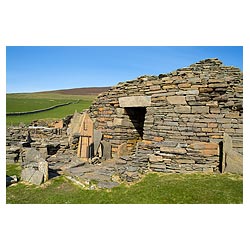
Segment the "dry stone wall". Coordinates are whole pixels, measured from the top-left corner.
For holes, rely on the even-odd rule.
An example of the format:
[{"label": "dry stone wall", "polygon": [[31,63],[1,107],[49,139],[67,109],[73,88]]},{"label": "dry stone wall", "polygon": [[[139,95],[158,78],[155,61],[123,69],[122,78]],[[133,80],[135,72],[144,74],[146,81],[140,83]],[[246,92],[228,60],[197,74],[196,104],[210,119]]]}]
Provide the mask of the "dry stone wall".
[{"label": "dry stone wall", "polygon": [[137,172],[150,170],[164,172],[177,172],[200,171],[211,172],[220,169],[223,147],[222,143],[224,132],[232,137],[234,150],[241,154],[243,153],[243,75],[239,68],[224,65],[217,59],[207,59],[170,73],[157,76],[143,76],[133,80],[119,83],[108,91],[99,95],[88,111],[94,122],[95,129],[102,132],[104,140],[112,144],[112,156],[121,158],[117,162],[128,175]]}]

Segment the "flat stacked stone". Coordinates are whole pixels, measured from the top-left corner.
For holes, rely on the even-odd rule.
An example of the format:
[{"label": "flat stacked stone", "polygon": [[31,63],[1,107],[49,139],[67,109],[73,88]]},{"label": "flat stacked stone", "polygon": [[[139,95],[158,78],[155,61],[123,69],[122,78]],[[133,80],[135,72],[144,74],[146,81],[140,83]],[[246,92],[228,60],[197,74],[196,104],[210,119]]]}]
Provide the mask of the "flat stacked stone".
[{"label": "flat stacked stone", "polygon": [[[243,79],[242,72],[237,68],[225,66],[217,59],[207,59],[182,69],[177,70],[168,74],[162,74],[158,76],[144,76],[117,85],[99,96],[89,109],[89,114],[95,122],[95,128],[102,132],[104,140],[109,141],[112,146],[112,157],[118,157],[120,145],[126,144],[134,148],[131,152],[135,156],[133,160],[127,162],[127,171],[133,168],[145,169],[145,165],[153,171],[170,172],[179,172],[200,171],[211,172],[216,170],[220,163],[219,155],[221,154],[219,144],[223,139],[224,132],[228,134],[233,138],[233,147],[237,152],[242,153],[243,123]],[[126,110],[119,103],[120,98],[131,96],[145,96],[151,97],[151,105],[146,110],[142,140],[141,140]],[[135,150],[137,147],[140,140],[140,145],[135,155]]]}]

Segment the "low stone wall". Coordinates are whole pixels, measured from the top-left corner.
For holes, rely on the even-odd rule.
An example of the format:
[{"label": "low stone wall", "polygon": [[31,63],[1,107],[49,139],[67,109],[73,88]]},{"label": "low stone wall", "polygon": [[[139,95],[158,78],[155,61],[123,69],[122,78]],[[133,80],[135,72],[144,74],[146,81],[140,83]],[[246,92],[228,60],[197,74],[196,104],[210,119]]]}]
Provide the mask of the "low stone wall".
[{"label": "low stone wall", "polygon": [[[182,69],[177,70],[168,74],[162,74],[158,76],[143,76],[133,80],[121,83],[113,87],[108,91],[99,95],[88,111],[96,129],[102,132],[104,140],[111,142],[113,158],[124,155],[132,155],[133,157],[124,157],[119,164],[125,168],[134,171],[150,169],[154,171],[169,172],[177,172],[200,171],[211,172],[219,169],[221,162],[221,149],[220,144],[223,140],[224,131],[230,135],[233,141],[233,148],[242,155],[243,127],[243,75],[239,69],[229,66],[225,66],[217,59],[207,59]],[[138,101],[141,97],[148,97],[149,101],[143,104],[124,104],[124,97],[138,97]],[[144,111],[143,120],[138,116]]]},{"label": "low stone wall", "polygon": [[69,102],[65,103],[52,106],[47,108],[35,110],[23,112],[14,112],[6,113],[7,116],[15,116],[24,115],[37,113],[46,111],[54,109],[60,107],[72,104],[73,103],[77,103],[80,101],[78,100],[75,102]]}]

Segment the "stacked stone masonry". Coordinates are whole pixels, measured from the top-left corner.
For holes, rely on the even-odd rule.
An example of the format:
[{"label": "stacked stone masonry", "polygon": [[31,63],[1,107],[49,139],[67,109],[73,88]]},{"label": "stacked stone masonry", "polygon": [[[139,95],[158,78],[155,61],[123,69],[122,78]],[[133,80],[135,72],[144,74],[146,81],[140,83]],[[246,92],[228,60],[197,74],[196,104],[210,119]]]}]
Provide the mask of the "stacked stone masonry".
[{"label": "stacked stone masonry", "polygon": [[211,172],[216,171],[220,168],[221,162],[222,148],[221,144],[225,133],[232,137],[234,150],[243,155],[243,75],[239,68],[224,65],[217,59],[207,59],[170,73],[157,76],[143,76],[131,81],[123,82],[113,87],[108,91],[99,95],[88,111],[90,116],[94,122],[95,129],[100,130],[103,135],[103,140],[110,142],[112,146],[112,154],[113,158],[120,157],[118,163],[129,172],[150,170],[164,172],[185,172],[194,171]]}]

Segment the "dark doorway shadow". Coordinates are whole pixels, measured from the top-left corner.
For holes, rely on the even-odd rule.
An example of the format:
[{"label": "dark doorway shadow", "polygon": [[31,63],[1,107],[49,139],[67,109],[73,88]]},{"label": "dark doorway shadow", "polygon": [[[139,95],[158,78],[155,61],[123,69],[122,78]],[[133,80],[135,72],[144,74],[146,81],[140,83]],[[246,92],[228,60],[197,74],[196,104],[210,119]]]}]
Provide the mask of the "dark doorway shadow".
[{"label": "dark doorway shadow", "polygon": [[138,133],[140,139],[143,139],[143,133],[146,110],[146,107],[130,107],[125,109],[130,119],[134,126],[134,127]]},{"label": "dark doorway shadow", "polygon": [[222,173],[222,169],[223,159],[223,141],[222,141],[220,142],[219,143],[219,162],[218,169],[220,173]]}]

